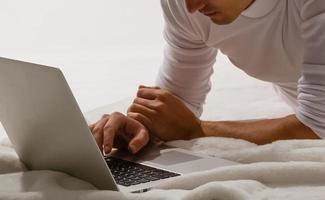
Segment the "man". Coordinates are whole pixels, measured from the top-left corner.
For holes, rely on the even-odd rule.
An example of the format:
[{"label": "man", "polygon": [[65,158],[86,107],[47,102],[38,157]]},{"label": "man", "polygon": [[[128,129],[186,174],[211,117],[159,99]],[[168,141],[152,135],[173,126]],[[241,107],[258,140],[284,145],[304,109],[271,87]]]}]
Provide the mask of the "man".
[{"label": "man", "polygon": [[[317,139],[325,137],[325,0],[320,0],[161,0],[166,23],[165,34],[167,45],[164,56],[164,61],[157,79],[157,87],[148,87],[140,86],[136,98],[130,107],[127,116],[117,113],[107,115],[90,127],[99,145],[108,154],[113,146],[126,147],[133,153],[137,152],[149,142],[149,132],[152,140],[157,140],[167,141],[181,139],[190,139],[207,136],[228,137],[243,139],[259,144],[263,144],[278,140],[291,139]],[[210,87],[210,79],[218,49],[228,56],[232,63],[253,77],[273,83],[279,93],[296,110],[295,114],[281,118],[262,120],[250,122],[202,121],[198,118],[202,112],[202,106]]]}]

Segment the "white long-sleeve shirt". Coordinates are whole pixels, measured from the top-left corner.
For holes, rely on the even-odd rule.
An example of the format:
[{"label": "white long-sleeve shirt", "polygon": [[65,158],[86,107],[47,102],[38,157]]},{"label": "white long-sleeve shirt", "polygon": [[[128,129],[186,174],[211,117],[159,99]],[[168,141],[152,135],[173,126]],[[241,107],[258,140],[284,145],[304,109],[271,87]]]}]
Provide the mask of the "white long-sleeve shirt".
[{"label": "white long-sleeve shirt", "polygon": [[321,137],[325,139],[325,0],[257,0],[232,23],[228,25],[216,25],[207,17],[198,12],[191,14],[186,9],[185,0],[161,0],[163,10],[165,18],[165,29],[164,34],[167,45],[165,50],[163,63],[157,78],[157,85],[171,91],[181,98],[188,107],[199,117],[202,112],[202,107],[207,94],[210,90],[210,77],[213,72],[213,67],[218,50],[227,55],[233,64],[251,76],[261,80],[274,83],[277,89],[291,104],[295,109],[297,118]]}]

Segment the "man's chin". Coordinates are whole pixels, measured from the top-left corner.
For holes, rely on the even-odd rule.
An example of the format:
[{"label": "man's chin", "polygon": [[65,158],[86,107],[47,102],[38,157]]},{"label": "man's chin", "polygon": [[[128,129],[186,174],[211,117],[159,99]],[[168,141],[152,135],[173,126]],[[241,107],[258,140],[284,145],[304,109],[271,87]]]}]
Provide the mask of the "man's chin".
[{"label": "man's chin", "polygon": [[234,21],[235,21],[236,18],[234,18],[223,16],[216,16],[212,18],[211,17],[212,22],[218,25],[225,25],[230,24]]}]

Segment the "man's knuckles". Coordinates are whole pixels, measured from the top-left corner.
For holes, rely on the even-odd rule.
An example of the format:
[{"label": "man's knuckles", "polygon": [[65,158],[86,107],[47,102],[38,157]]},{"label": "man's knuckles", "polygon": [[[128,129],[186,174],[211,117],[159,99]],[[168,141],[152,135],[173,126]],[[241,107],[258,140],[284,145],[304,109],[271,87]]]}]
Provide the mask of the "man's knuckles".
[{"label": "man's knuckles", "polygon": [[110,115],[109,114],[105,114],[103,115],[102,115],[101,119],[105,119],[110,117]]},{"label": "man's knuckles", "polygon": [[138,121],[142,121],[143,117],[140,113],[133,112],[129,112],[128,114],[128,118],[129,117]]},{"label": "man's knuckles", "polygon": [[103,129],[104,133],[110,133],[114,131],[114,126],[111,124],[106,124]]},{"label": "man's knuckles", "polygon": [[165,90],[160,90],[158,91],[156,96],[157,96],[156,98],[160,101],[164,102],[170,98],[171,97],[171,93],[169,91]]},{"label": "man's knuckles", "polygon": [[102,133],[103,127],[97,125],[97,126],[94,127],[92,133],[95,135],[99,134],[101,131]]}]

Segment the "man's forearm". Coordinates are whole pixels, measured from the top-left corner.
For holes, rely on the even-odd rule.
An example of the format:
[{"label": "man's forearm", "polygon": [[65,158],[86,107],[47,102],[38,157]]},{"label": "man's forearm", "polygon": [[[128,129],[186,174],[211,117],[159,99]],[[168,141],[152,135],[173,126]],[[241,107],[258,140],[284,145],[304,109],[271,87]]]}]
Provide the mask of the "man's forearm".
[{"label": "man's forearm", "polygon": [[303,124],[297,119],[295,115],[291,115],[286,117],[277,119],[270,119],[254,121],[222,121],[218,122],[202,121],[201,125],[204,136],[209,136],[228,137],[233,138],[242,139],[258,144],[264,144],[272,142],[277,140],[298,139],[319,139],[319,137],[308,127]]}]

